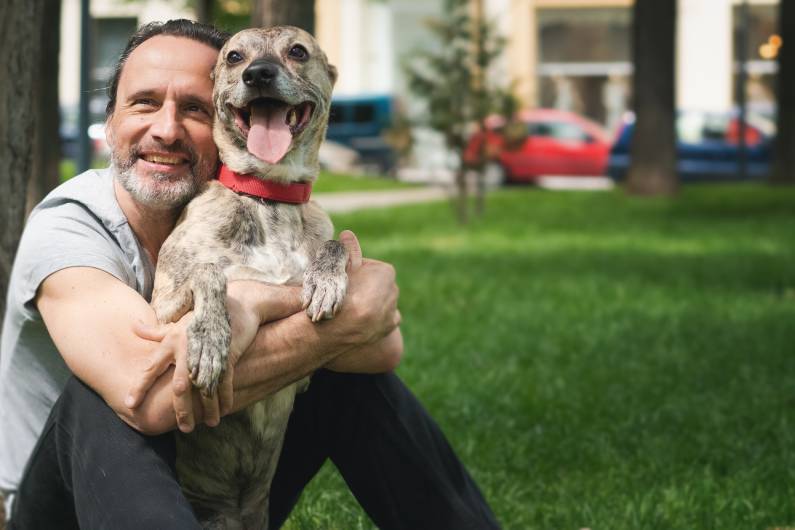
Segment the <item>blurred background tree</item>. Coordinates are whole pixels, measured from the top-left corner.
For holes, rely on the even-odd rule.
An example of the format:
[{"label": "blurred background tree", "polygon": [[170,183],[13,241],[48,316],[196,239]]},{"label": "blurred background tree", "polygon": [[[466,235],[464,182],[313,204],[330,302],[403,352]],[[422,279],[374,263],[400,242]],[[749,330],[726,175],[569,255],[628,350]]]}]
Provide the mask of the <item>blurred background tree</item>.
[{"label": "blurred background tree", "polygon": [[795,184],[795,50],[795,46],[788,45],[789,39],[795,39],[795,6],[792,1],[781,1],[778,8],[779,12],[779,33],[782,37],[782,45],[778,53],[777,99],[778,103],[777,120],[777,136],[775,146],[773,170],[768,181],[773,184]]},{"label": "blurred background tree", "polygon": [[[467,169],[463,161],[463,153],[474,124],[482,129],[487,115],[504,110],[507,89],[494,83],[487,74],[495,59],[500,55],[505,44],[504,39],[497,35],[493,26],[483,15],[482,2],[471,3],[467,0],[444,0],[443,16],[427,20],[427,26],[439,43],[437,47],[416,51],[404,64],[409,89],[425,104],[425,117],[421,122],[444,135],[446,145],[456,157],[457,166],[455,179],[457,191],[456,210],[460,222],[465,223],[469,220],[469,191],[466,177]],[[477,212],[483,212],[483,177],[479,171],[477,187]]]},{"label": "blurred background tree", "polygon": [[0,48],[3,52],[0,56],[0,95],[0,224],[3,228],[0,241],[0,314],[4,313],[6,292],[11,268],[24,222],[28,185],[35,166],[37,120],[42,108],[38,104],[41,86],[48,83],[57,85],[57,68],[41,78],[42,45],[45,33],[52,31],[51,27],[45,27],[45,0],[6,0],[0,4],[0,18],[3,24],[3,30],[0,34]]},{"label": "blurred background tree", "polygon": [[636,0],[633,11],[633,61],[634,65],[633,88],[634,109],[636,118],[636,124],[631,150],[631,162],[627,176],[627,191],[632,194],[649,195],[673,195],[678,189],[675,119],[675,90],[676,0]]}]

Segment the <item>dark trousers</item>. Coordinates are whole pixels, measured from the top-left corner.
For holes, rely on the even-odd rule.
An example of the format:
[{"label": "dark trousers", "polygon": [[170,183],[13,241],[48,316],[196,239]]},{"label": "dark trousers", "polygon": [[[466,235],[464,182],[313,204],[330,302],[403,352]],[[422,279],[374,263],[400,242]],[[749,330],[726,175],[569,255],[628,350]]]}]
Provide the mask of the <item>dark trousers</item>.
[{"label": "dark trousers", "polygon": [[[271,528],[281,527],[304,489],[328,457],[333,461],[357,500],[380,529],[489,529],[499,526],[477,487],[452,450],[439,428],[395,374],[368,375],[340,374],[322,370],[315,374],[307,392],[297,397],[272,488],[270,503]],[[177,482],[175,472],[175,444],[173,435],[144,436],[123,423],[101,398],[76,378],[71,379],[54,407],[20,485],[8,530],[69,529],[191,529],[200,527]]]}]

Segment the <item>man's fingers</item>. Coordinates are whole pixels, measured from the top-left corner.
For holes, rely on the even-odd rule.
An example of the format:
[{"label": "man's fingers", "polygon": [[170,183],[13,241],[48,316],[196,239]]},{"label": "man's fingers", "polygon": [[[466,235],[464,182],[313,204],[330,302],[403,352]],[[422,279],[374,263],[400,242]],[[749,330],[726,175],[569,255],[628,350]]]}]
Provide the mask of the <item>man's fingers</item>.
[{"label": "man's fingers", "polygon": [[220,415],[225,416],[231,412],[233,405],[233,367],[228,367],[220,384],[218,389],[218,393],[220,405]]},{"label": "man's fingers", "polygon": [[187,433],[192,431],[194,427],[194,415],[191,389],[192,385],[188,377],[188,372],[185,355],[178,357],[172,382],[173,398],[173,405],[176,417],[178,428],[183,432]]},{"label": "man's fingers", "polygon": [[174,355],[172,349],[166,345],[162,345],[154,351],[148,365],[144,369],[140,379],[133,386],[125,399],[125,405],[130,408],[135,408],[140,405],[151,387],[156,381],[174,362]]},{"label": "man's fingers", "polygon": [[172,324],[156,325],[147,324],[141,321],[134,321],[132,331],[141,338],[152,341],[162,341],[168,330]]},{"label": "man's fingers", "polygon": [[339,237],[340,241],[345,247],[348,252],[349,258],[349,270],[354,270],[358,268],[362,265],[362,251],[358,239],[352,231],[348,230],[345,230],[341,232]]},{"label": "man's fingers", "polygon": [[218,425],[220,421],[220,412],[219,397],[217,393],[213,396],[207,396],[202,393],[200,393],[203,410],[203,420],[206,425],[210,427],[214,427]]}]

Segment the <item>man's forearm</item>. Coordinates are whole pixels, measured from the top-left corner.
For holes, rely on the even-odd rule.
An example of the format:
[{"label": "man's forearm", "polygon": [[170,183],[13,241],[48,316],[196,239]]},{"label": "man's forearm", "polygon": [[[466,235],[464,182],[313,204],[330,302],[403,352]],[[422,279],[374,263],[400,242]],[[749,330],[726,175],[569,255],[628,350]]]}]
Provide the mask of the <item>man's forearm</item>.
[{"label": "man's forearm", "polygon": [[377,373],[389,371],[395,368],[400,360],[403,348],[402,337],[398,328],[382,339],[372,344],[360,345],[347,341],[333,329],[334,320],[313,324],[302,312],[261,327],[252,346],[236,365],[234,383],[234,410],[239,410],[324,367],[337,371],[367,373]]}]

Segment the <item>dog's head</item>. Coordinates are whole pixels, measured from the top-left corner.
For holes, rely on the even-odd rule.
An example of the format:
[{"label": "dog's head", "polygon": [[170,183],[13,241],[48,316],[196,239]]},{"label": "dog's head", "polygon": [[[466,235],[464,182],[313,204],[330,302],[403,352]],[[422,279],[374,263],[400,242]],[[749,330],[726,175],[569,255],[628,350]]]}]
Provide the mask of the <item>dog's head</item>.
[{"label": "dog's head", "polygon": [[332,88],[336,78],[336,69],[329,64],[324,53],[310,34],[296,27],[278,26],[264,29],[248,29],[234,35],[221,50],[213,73],[214,83],[213,99],[215,108],[214,138],[222,161],[237,173],[254,174],[270,180],[283,182],[310,181],[315,179],[319,170],[318,151],[326,132]]}]

